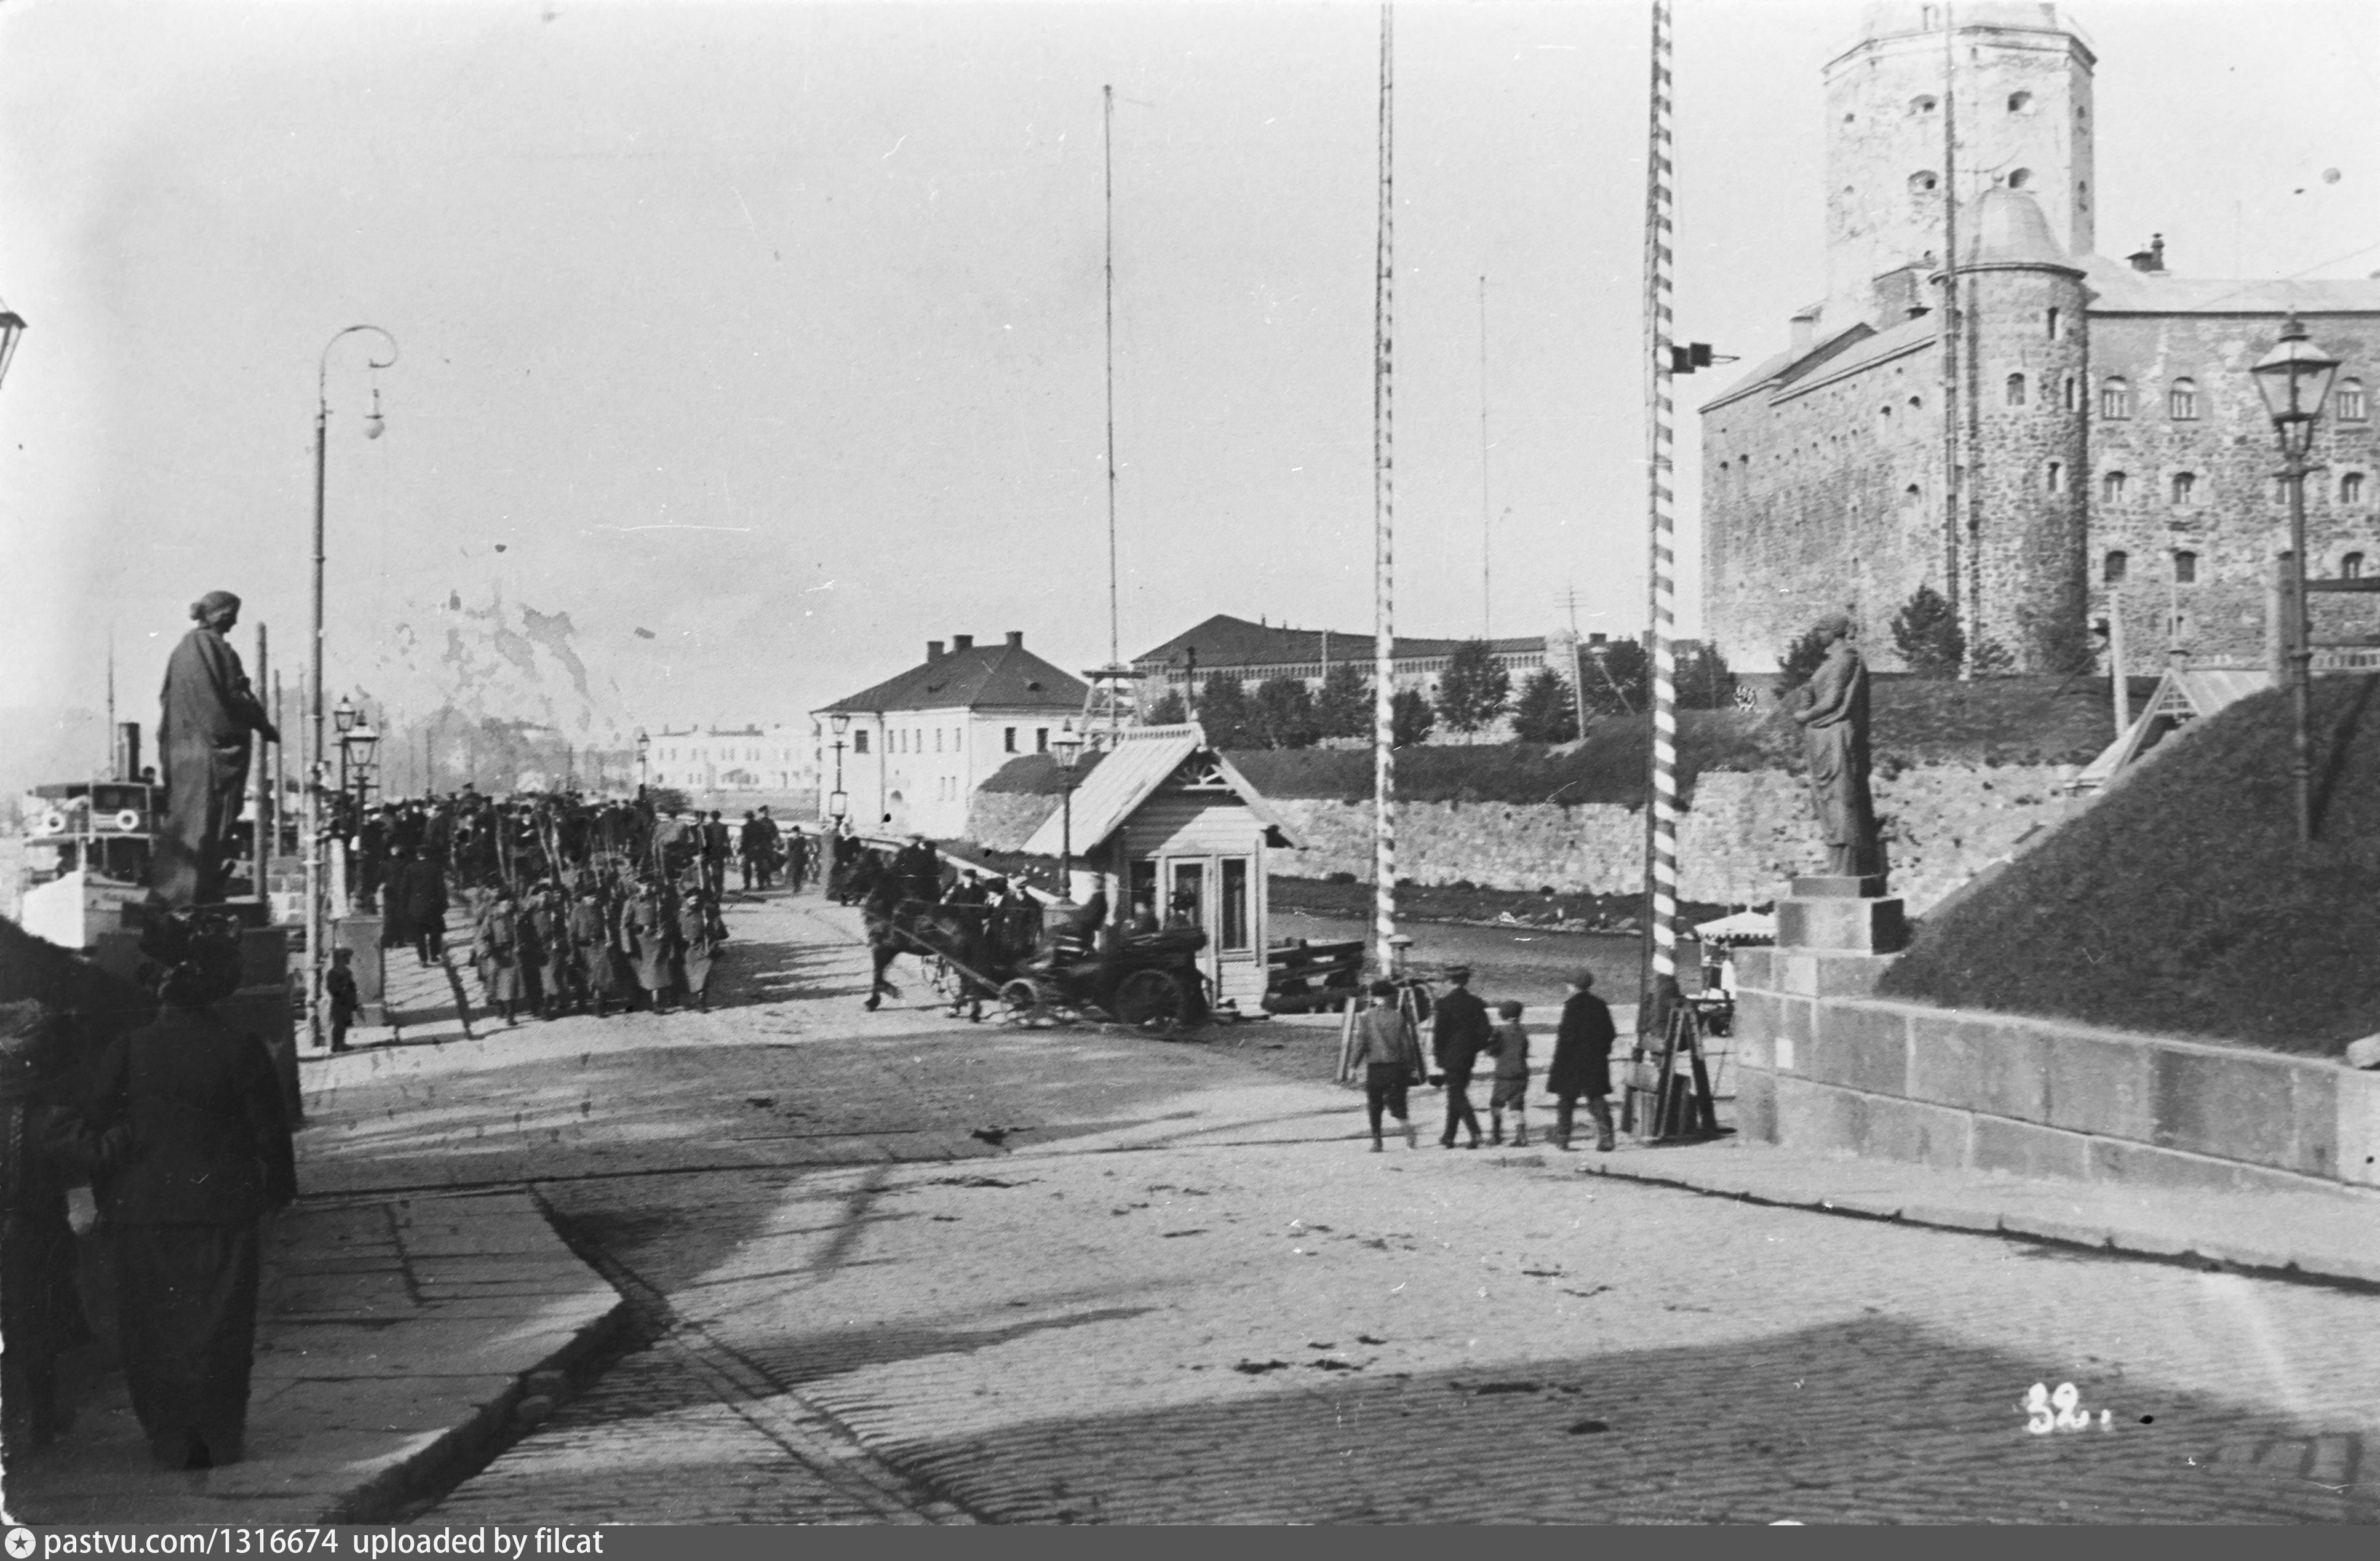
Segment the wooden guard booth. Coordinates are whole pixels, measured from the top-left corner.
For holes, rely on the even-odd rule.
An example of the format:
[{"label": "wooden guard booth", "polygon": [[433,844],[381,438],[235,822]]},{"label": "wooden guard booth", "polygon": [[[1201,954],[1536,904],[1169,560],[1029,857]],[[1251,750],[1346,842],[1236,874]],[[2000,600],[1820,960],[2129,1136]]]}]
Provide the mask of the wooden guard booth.
[{"label": "wooden guard booth", "polygon": [[[1252,1014],[1261,1010],[1268,984],[1268,853],[1299,844],[1262,796],[1227,759],[1208,747],[1203,729],[1194,723],[1125,729],[1071,794],[1072,844],[1077,871],[1070,891],[1078,899],[1096,889],[1106,893],[1113,929],[1148,912],[1161,925],[1196,925],[1208,935],[1199,958],[1215,1000]],[[1065,842],[1064,806],[1039,826],[1025,849],[1033,853],[1057,857]]]}]

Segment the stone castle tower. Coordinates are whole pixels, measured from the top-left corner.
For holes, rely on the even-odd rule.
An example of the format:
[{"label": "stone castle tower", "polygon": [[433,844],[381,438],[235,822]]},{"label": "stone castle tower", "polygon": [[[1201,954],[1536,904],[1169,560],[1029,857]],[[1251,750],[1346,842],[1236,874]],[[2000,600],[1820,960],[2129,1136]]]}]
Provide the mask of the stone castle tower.
[{"label": "stone castle tower", "polygon": [[[1827,326],[1840,326],[1869,316],[1876,280],[1912,266],[1938,268],[1945,230],[1943,204],[1956,178],[1962,229],[1982,192],[1996,188],[2029,192],[2040,205],[2057,248],[2066,255],[2089,253],[2096,247],[2093,212],[2093,53],[2060,22],[2052,5],[1970,1],[1957,6],[1947,60],[1940,5],[1889,1],[1867,7],[1861,40],[1825,68]],[[1945,65],[1956,67],[1952,168],[1945,167]]]}]

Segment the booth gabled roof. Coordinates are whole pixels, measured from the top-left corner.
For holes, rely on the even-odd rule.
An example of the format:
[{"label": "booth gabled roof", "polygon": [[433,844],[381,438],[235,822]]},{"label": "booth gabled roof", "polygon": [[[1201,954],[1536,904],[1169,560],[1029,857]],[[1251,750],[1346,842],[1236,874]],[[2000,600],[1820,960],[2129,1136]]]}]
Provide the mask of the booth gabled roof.
[{"label": "booth gabled roof", "polygon": [[[1072,839],[1079,856],[1099,846],[1193,756],[1208,751],[1240,799],[1261,822],[1279,832],[1292,846],[1299,843],[1270,805],[1227,758],[1209,750],[1203,729],[1195,721],[1177,725],[1127,729],[1072,796]],[[1063,808],[1046,818],[1023,849],[1029,853],[1058,855],[1064,842],[1065,819]]]}]

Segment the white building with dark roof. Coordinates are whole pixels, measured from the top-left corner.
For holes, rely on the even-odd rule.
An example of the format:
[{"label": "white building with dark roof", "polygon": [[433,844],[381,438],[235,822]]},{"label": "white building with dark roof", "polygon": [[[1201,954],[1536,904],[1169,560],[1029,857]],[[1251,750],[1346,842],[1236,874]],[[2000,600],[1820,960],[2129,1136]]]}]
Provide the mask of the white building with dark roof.
[{"label": "white building with dark roof", "polygon": [[1069,721],[1081,721],[1088,692],[1087,684],[1024,647],[1022,632],[1011,631],[1002,645],[978,647],[970,635],[928,642],[925,660],[902,673],[812,712],[822,818],[832,818],[838,792],[855,829],[951,839],[964,835],[973,788],[1017,755],[1049,751],[1051,739]]}]

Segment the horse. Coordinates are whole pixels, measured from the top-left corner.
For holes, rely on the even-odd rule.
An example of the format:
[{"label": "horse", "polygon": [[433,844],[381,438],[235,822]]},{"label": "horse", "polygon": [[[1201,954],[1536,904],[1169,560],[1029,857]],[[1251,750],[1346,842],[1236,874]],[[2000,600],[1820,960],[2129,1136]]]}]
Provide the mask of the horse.
[{"label": "horse", "polygon": [[943,905],[912,896],[906,880],[881,872],[862,905],[872,965],[871,989],[864,1007],[876,1011],[884,995],[900,996],[885,974],[894,960],[905,953],[923,959],[939,954],[957,967],[960,986],[952,1004],[954,1017],[962,1005],[971,1004],[970,1021],[980,1021],[985,998],[996,993],[969,973],[983,970],[993,950],[987,930],[989,907]]}]

